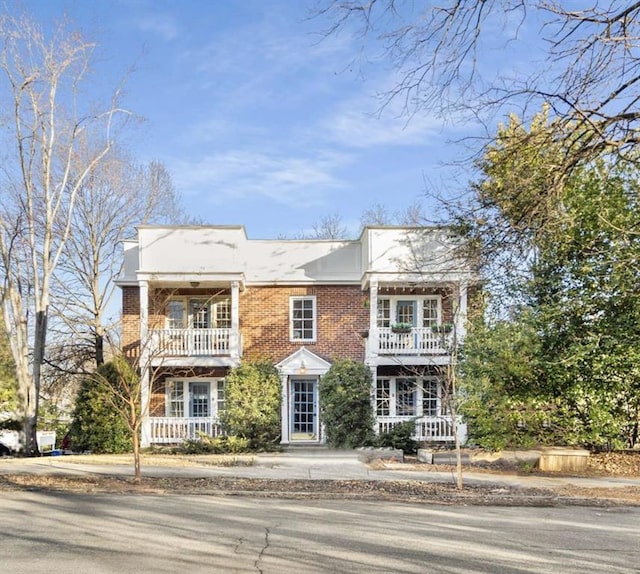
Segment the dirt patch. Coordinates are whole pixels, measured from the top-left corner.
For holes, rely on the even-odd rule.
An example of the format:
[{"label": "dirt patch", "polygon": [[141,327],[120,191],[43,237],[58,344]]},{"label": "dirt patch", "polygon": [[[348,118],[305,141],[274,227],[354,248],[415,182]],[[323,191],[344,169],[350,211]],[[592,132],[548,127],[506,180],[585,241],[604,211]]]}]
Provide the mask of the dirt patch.
[{"label": "dirt patch", "polygon": [[17,474],[0,476],[0,490],[39,490],[63,492],[88,493],[199,495],[215,495],[219,496],[248,495],[255,497],[271,497],[300,499],[309,498],[313,499],[326,498],[397,501],[451,504],[455,503],[474,504],[534,504],[554,505],[562,502],[562,498],[552,491],[545,489],[494,488],[487,486],[471,486],[458,492],[453,484],[429,483],[413,481],[311,480],[273,480],[219,477],[205,478],[159,478],[145,477],[137,484],[128,478],[101,476],[83,477],[73,476]]},{"label": "dirt patch", "polygon": [[485,485],[469,485],[458,491],[452,483],[432,483],[421,481],[313,480],[277,480],[219,477],[201,478],[157,477],[145,477],[137,484],[130,478],[110,476],[69,476],[61,475],[7,474],[0,477],[0,491],[32,490],[61,493],[108,494],[243,496],[292,499],[347,499],[377,501],[389,501],[428,504],[450,504],[500,506],[540,506],[583,505],[606,507],[622,505],[640,506],[640,487],[608,488],[588,488],[563,487],[558,489],[536,488],[521,488]]}]

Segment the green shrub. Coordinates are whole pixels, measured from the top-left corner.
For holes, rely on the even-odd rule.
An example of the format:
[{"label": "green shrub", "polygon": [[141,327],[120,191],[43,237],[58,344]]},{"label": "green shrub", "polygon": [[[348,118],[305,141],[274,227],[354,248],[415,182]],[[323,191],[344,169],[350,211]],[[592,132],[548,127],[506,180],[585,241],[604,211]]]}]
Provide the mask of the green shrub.
[{"label": "green shrub", "polygon": [[271,449],[280,442],[281,430],[281,387],[280,378],[276,368],[271,362],[259,361],[253,363],[247,362],[232,370],[225,382],[225,409],[221,417],[227,433],[248,440],[251,449],[255,450],[266,449]]},{"label": "green shrub", "polygon": [[181,444],[175,451],[176,453],[191,454],[234,454],[249,452],[249,440],[245,438],[237,436],[226,436],[210,437],[206,435],[200,435],[198,439],[190,439]]},{"label": "green shrub", "polygon": [[377,445],[381,447],[390,447],[396,449],[400,449],[406,454],[416,454],[418,443],[411,437],[415,431],[415,423],[412,419],[394,425],[392,429],[379,435],[377,441]]},{"label": "green shrub", "polygon": [[338,448],[351,448],[370,445],[374,443],[374,416],[371,396],[372,386],[370,370],[364,365],[350,360],[336,361],[326,374],[321,379],[319,387],[320,405],[323,421],[326,428],[327,442],[330,446]]},{"label": "green shrub", "polygon": [[[94,376],[87,377],[81,384],[75,403],[72,423],[70,429],[71,448],[75,451],[90,451],[96,453],[115,453],[130,452],[132,448],[131,434],[123,417],[114,404],[115,398],[113,390],[109,391],[108,387],[117,388],[119,376],[116,366],[112,363],[106,363],[99,368]],[[101,382],[108,381],[108,385]]]}]

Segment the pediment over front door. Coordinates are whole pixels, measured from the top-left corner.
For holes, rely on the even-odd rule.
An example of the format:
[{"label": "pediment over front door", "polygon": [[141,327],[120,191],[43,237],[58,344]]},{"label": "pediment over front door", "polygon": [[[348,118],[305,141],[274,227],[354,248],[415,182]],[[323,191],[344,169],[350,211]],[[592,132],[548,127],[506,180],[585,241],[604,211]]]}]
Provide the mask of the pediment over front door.
[{"label": "pediment over front door", "polygon": [[323,375],[331,368],[331,363],[325,360],[309,350],[305,346],[301,348],[287,357],[275,366],[282,375]]}]

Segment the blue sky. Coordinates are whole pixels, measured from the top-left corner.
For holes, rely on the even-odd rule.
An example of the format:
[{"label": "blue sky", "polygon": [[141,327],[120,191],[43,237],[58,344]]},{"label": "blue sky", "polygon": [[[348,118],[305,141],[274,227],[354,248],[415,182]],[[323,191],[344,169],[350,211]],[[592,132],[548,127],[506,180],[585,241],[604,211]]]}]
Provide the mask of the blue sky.
[{"label": "blue sky", "polygon": [[[141,162],[158,159],[169,168],[188,214],[211,224],[244,224],[251,238],[272,238],[299,233],[327,214],[338,213],[355,232],[361,213],[375,204],[384,204],[392,213],[425,198],[425,179],[437,186],[453,185],[451,169],[441,165],[462,152],[449,142],[465,135],[464,127],[454,128],[424,114],[407,120],[394,105],[378,116],[376,93],[392,85],[393,73],[381,62],[371,61],[364,70],[352,63],[360,48],[360,40],[345,33],[321,40],[322,21],[308,18],[313,1],[271,0],[211,1],[105,0],[80,1],[34,0],[23,3],[36,19],[46,24],[66,14],[76,28],[98,43],[95,88],[112,86],[127,75],[124,105],[145,120],[127,135],[126,145]],[[426,200],[425,212],[433,208]]]}]

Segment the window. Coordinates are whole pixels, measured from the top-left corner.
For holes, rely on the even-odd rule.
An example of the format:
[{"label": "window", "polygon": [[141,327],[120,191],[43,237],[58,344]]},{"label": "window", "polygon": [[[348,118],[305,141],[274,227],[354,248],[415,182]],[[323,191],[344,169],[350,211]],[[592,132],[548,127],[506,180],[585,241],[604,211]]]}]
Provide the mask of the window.
[{"label": "window", "polygon": [[224,378],[214,380],[169,380],[166,384],[166,416],[173,417],[209,417],[219,415],[224,409],[225,404],[224,385]]},{"label": "window", "polygon": [[442,397],[442,382],[436,377],[391,377],[376,379],[376,415],[380,417],[386,416],[409,417],[434,417],[446,414]]},{"label": "window", "polygon": [[167,328],[172,329],[184,329],[186,326],[186,321],[185,304],[183,300],[170,300],[168,304],[167,315]]},{"label": "window", "polygon": [[391,301],[388,299],[378,299],[377,308],[377,326],[380,328],[389,327],[391,323]]},{"label": "window", "polygon": [[207,329],[212,328],[231,329],[231,299],[227,296],[220,297],[190,299],[185,297],[170,299],[167,304],[166,319],[166,326],[170,329],[183,329],[187,328],[200,329]]},{"label": "window", "polygon": [[386,297],[378,298],[377,303],[377,328],[388,328],[397,323],[406,324],[416,327],[430,328],[439,325],[441,321],[441,297],[438,295],[429,295],[427,296],[417,296],[413,299],[408,299],[396,297]]},{"label": "window", "polygon": [[432,298],[423,300],[423,327],[430,328],[439,325],[439,304],[440,302],[438,298]]},{"label": "window", "polygon": [[213,326],[216,328],[224,328],[228,329],[231,328],[231,301],[228,299],[216,300],[212,303]]},{"label": "window", "polygon": [[225,380],[218,380],[216,383],[216,404],[217,412],[220,413],[225,410],[225,388],[224,390]]},{"label": "window", "polygon": [[416,385],[414,379],[396,379],[396,416],[416,416]]},{"label": "window", "polygon": [[183,386],[182,382],[172,381],[167,382],[167,415],[173,417],[184,417],[184,399]]},{"label": "window", "polygon": [[378,379],[376,386],[376,412],[377,416],[390,416],[390,401],[391,397],[390,388],[390,381],[387,379]]},{"label": "window", "polygon": [[189,417],[205,417],[210,415],[209,407],[210,401],[209,382],[189,382],[189,402],[190,408]]},{"label": "window", "polygon": [[210,317],[209,304],[206,299],[191,299],[189,302],[190,313],[192,325],[192,328],[197,329],[206,329],[210,327]]},{"label": "window", "polygon": [[315,297],[290,297],[290,337],[292,341],[315,341],[316,337],[316,329],[315,312],[316,301]]},{"label": "window", "polygon": [[396,308],[396,322],[415,326],[415,317],[416,301],[397,301]]},{"label": "window", "polygon": [[422,404],[423,416],[437,416],[439,413],[438,402],[439,404],[439,383],[435,380],[424,380],[422,384]]}]

